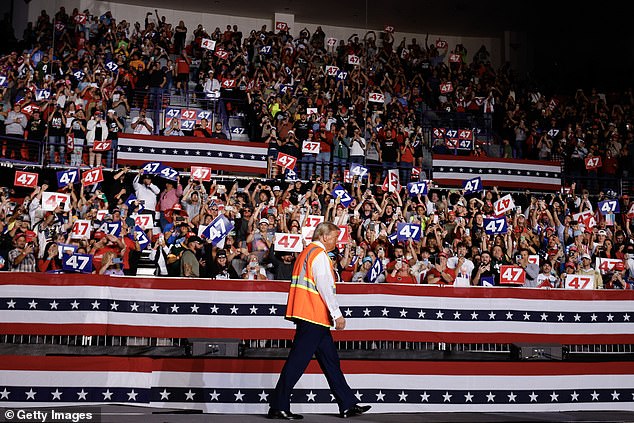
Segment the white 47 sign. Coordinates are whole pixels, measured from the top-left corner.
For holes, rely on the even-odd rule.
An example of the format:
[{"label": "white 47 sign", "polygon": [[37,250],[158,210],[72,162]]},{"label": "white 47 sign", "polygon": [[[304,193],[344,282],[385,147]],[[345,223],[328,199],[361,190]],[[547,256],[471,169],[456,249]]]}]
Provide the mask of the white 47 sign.
[{"label": "white 47 sign", "polygon": [[565,283],[564,287],[567,289],[575,289],[579,290],[584,289],[594,289],[594,276],[590,275],[567,274],[565,279]]},{"label": "white 47 sign", "polygon": [[275,238],[274,243],[275,247],[275,251],[296,252],[301,252],[303,248],[302,236],[300,234],[280,233],[275,233]]}]

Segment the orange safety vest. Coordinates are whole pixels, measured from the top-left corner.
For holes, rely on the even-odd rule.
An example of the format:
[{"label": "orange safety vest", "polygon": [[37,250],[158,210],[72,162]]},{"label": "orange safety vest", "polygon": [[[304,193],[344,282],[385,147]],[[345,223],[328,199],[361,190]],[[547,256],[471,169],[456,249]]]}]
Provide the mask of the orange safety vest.
[{"label": "orange safety vest", "polygon": [[[302,251],[296,261],[293,270],[285,317],[289,320],[293,320],[298,319],[308,321],[320,325],[329,327],[333,326],[332,318],[325,302],[319,293],[315,282],[312,268],[315,258],[321,253],[325,253],[324,248],[312,243]],[[334,280],[334,273],[331,266],[330,271],[333,272],[333,282]],[[333,292],[335,287],[333,283]]]}]

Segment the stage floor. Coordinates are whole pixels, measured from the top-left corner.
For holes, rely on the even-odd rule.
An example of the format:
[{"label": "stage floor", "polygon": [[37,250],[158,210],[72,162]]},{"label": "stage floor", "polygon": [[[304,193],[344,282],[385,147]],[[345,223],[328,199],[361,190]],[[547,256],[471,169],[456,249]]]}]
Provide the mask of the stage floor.
[{"label": "stage floor", "polygon": [[[525,413],[425,413],[403,414],[366,414],[349,420],[355,422],[372,422],[383,423],[392,422],[405,423],[424,422],[428,423],[515,422],[593,422],[634,423],[634,412],[603,411],[579,412]],[[186,413],[175,410],[156,409],[141,407],[119,406],[107,406],[102,408],[102,423],[203,423],[246,423],[270,421],[263,415],[216,414]],[[330,414],[305,414],[302,422],[311,423],[331,423],[343,421],[338,416]]]}]

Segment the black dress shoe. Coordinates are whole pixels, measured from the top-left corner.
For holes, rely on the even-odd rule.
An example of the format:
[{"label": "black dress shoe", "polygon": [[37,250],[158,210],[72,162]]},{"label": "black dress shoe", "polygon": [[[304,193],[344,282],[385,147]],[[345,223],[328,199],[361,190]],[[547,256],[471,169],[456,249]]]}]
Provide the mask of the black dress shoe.
[{"label": "black dress shoe", "polygon": [[303,416],[298,414],[291,413],[290,411],[283,411],[279,410],[269,409],[267,416],[267,418],[271,419],[294,420],[298,420],[303,419]]},{"label": "black dress shoe", "polygon": [[368,405],[364,406],[354,405],[354,406],[340,413],[340,417],[345,418],[347,418],[357,416],[362,414],[370,410],[371,406]]}]

